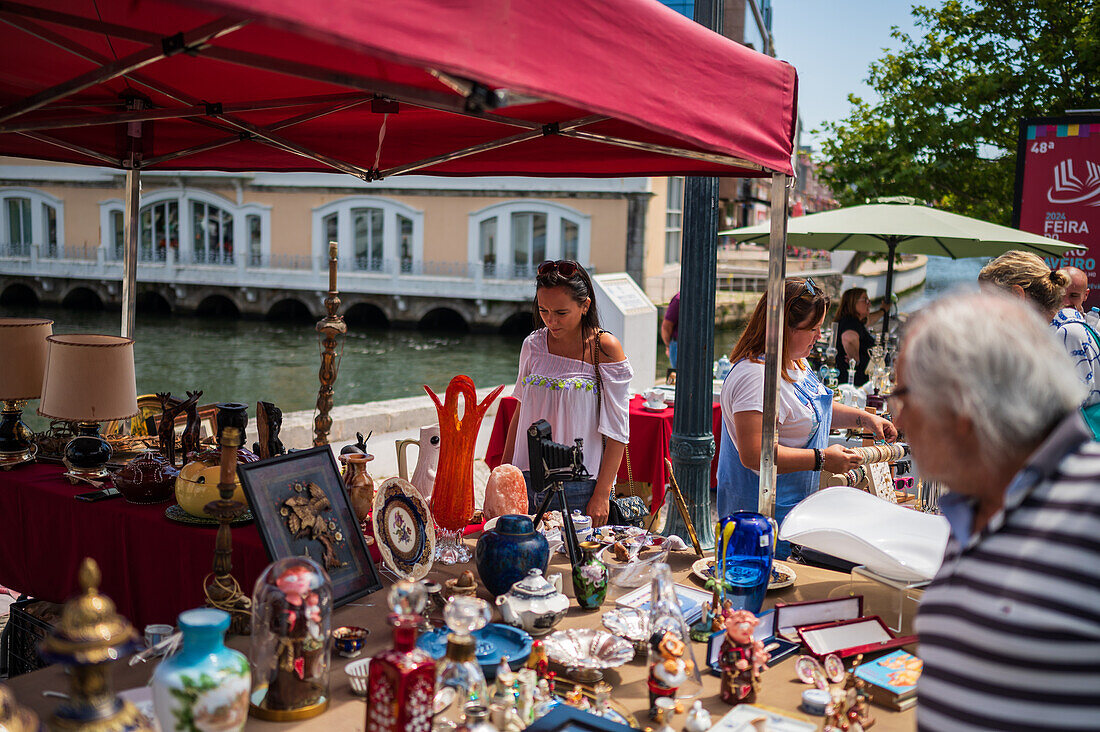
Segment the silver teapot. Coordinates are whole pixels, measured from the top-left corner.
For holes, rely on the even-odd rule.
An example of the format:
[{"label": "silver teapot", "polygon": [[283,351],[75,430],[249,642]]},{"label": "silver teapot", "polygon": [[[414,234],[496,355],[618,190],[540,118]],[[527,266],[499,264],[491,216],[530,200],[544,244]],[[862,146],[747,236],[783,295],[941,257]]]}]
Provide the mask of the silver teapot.
[{"label": "silver teapot", "polygon": [[569,605],[569,599],[562,591],[562,578],[560,574],[555,574],[545,579],[540,569],[535,568],[528,571],[528,576],[512,585],[508,592],[495,599],[505,623],[521,628],[532,636],[542,636],[552,631],[554,627],[564,616]]}]

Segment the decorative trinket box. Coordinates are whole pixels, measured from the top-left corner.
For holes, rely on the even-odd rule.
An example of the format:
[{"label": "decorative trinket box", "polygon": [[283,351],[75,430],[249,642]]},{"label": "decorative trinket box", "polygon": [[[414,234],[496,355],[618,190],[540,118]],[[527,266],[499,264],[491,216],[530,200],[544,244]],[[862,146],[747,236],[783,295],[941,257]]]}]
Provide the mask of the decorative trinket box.
[{"label": "decorative trinket box", "polygon": [[862,654],[870,654],[898,648],[918,641],[915,635],[895,637],[883,621],[877,615],[802,627],[798,627],[798,633],[803,645],[809,653],[820,659],[826,655],[832,653],[844,658]]},{"label": "decorative trinket box", "polygon": [[801,642],[798,632],[799,628],[804,626],[819,625],[836,621],[857,619],[863,617],[863,595],[856,595],[847,597],[814,601],[807,601],[783,604],[777,603],[775,609],[775,625],[776,635],[792,643]]}]

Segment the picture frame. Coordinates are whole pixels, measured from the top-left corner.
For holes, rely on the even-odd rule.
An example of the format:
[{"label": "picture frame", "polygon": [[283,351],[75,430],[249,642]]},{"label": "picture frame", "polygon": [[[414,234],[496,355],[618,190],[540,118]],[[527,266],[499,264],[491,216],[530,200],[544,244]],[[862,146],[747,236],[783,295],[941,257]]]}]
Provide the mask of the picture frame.
[{"label": "picture frame", "polygon": [[526,728],[526,732],[634,732],[634,728],[590,713],[565,704],[559,704],[548,713],[535,721]]},{"label": "picture frame", "polygon": [[334,608],[381,589],[380,575],[370,555],[361,528],[357,522],[331,450],[328,446],[320,446],[253,463],[238,465],[238,475],[251,507],[264,546],[270,561],[293,556],[309,556],[326,569],[333,587]]},{"label": "picture frame", "polygon": [[[702,615],[702,603],[711,601],[712,593],[682,584],[674,584],[673,587],[686,622],[690,625],[698,620]],[[643,612],[648,612],[650,605],[651,585],[644,585],[617,599],[615,604],[622,607],[631,607]]]}]

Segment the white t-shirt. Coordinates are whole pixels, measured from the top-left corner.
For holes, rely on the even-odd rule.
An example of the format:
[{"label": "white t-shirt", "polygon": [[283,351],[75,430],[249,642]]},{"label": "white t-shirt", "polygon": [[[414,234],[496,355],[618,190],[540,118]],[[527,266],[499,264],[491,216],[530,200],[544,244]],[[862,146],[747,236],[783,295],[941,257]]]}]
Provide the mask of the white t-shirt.
[{"label": "white t-shirt", "polygon": [[[720,396],[723,424],[736,445],[737,438],[734,423],[734,413],[752,411],[763,413],[764,383],[764,365],[746,359],[737,363],[723,383]],[[794,384],[780,378],[777,416],[779,427],[778,441],[782,446],[802,448],[808,441],[813,426],[814,414],[812,407],[801,402]],[[792,368],[787,372],[795,382],[801,382],[808,374],[804,369]]]}]

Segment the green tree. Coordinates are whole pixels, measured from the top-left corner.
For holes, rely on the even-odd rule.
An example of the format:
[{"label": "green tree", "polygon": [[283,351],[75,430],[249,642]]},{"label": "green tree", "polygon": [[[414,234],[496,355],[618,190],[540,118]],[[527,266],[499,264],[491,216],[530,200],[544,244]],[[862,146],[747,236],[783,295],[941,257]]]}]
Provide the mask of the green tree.
[{"label": "green tree", "polygon": [[947,0],[939,9],[916,5],[912,10],[917,31],[911,36],[894,28],[892,36],[900,48],[870,65],[868,83],[882,99],[876,105],[850,94],[851,112],[844,120],[825,124],[820,176],[845,206],[879,196],[908,195],[934,202],[942,208],[1008,225],[1011,218],[1019,119],[1028,117],[1063,114],[1067,110],[1100,107],[1100,2],[1096,0]]}]

